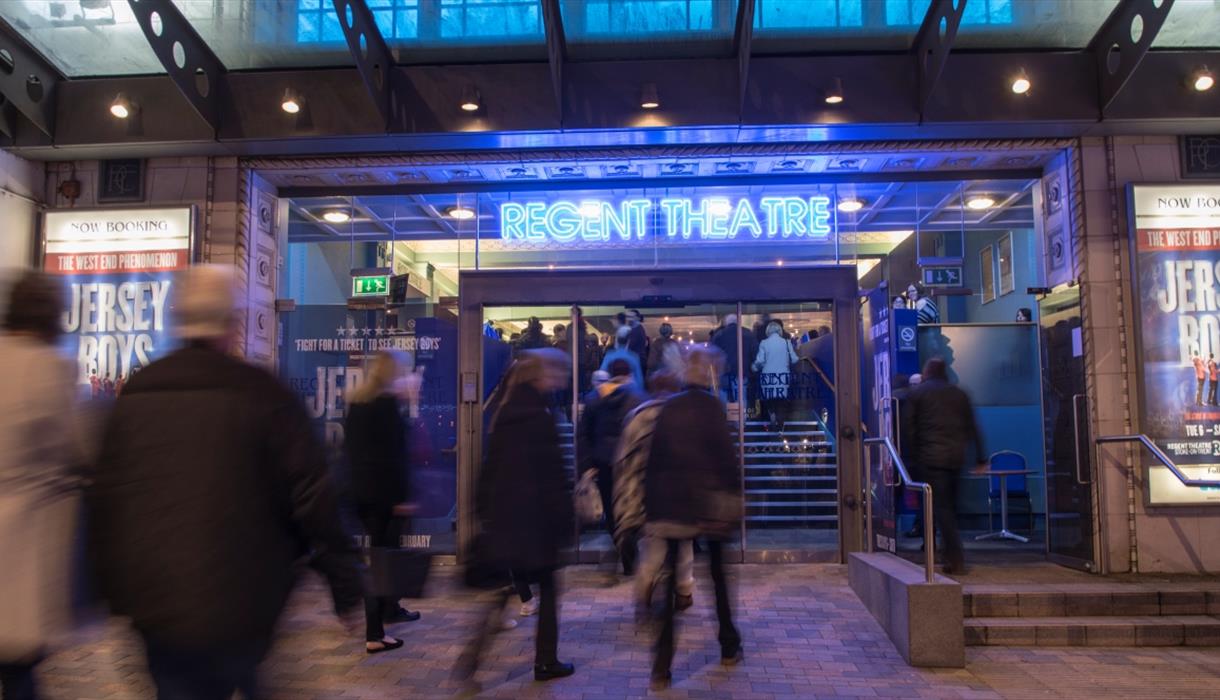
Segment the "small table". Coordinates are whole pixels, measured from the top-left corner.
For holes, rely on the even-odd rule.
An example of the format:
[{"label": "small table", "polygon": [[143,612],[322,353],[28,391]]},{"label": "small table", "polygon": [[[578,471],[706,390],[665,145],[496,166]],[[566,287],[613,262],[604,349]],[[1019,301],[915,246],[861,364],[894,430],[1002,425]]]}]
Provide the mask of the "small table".
[{"label": "small table", "polygon": [[999,477],[1000,483],[1001,509],[1001,530],[977,536],[974,540],[979,541],[991,539],[1008,539],[1028,544],[1029,538],[1011,532],[1008,528],[1008,486],[1006,476],[1027,475],[1038,473],[1032,470],[988,470],[975,473],[980,477],[984,477],[988,479]]}]

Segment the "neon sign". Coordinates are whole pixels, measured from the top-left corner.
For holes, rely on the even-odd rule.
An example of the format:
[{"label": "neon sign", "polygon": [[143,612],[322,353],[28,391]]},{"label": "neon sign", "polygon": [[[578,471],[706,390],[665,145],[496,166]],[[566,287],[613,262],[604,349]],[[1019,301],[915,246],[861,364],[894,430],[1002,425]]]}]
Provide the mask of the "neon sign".
[{"label": "neon sign", "polygon": [[641,241],[651,235],[673,241],[701,240],[706,241],[797,239],[825,240],[831,233],[830,197],[769,196],[760,198],[756,205],[752,200],[709,197],[695,200],[689,198],[633,199],[613,203],[604,201],[506,202],[500,206],[501,238],[506,241],[607,243]]}]

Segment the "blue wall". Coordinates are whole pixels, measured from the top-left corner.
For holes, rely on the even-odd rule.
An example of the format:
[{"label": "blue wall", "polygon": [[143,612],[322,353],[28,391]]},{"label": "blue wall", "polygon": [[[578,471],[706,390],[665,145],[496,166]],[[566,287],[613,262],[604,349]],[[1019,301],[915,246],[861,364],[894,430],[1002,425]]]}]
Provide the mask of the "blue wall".
[{"label": "blue wall", "polygon": [[[964,261],[966,286],[974,292],[959,302],[950,318],[954,322],[979,323],[985,322],[1004,323],[1013,321],[1019,308],[1030,308],[1036,315],[1037,305],[1034,297],[1025,293],[1027,288],[1041,285],[1038,270],[1038,255],[1034,231],[1030,229],[1017,229],[1010,231],[967,232]],[[999,290],[998,264],[999,254],[998,242],[1004,235],[1010,233],[1012,237],[1014,290],[988,303],[982,303],[982,274],[980,262],[980,251],[987,246],[993,246],[993,262],[997,294]]]}]

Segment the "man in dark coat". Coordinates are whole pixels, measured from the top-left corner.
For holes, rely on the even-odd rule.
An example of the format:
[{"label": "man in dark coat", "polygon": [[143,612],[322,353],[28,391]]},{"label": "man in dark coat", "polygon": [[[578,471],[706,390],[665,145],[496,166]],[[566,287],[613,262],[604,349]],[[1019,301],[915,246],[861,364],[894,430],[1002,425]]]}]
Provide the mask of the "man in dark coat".
[{"label": "man in dark coat", "polygon": [[[644,401],[640,388],[634,384],[632,367],[624,360],[615,360],[610,365],[611,379],[594,389],[585,405],[578,434],[578,453],[581,474],[590,469],[597,469],[597,481],[601,496],[607,530],[612,531],[615,520],[613,509],[613,494],[614,488],[613,465],[627,415]],[[630,576],[634,572],[636,556],[635,542],[625,542],[619,552],[624,574]]]},{"label": "man in dark coat", "polygon": [[[485,461],[479,476],[476,497],[476,515],[484,542],[481,550],[493,561],[488,564],[539,585],[540,597],[534,672],[536,680],[548,680],[573,674],[574,665],[560,662],[557,656],[558,634],[556,572],[560,562],[560,550],[570,540],[574,521],[573,506],[567,484],[559,434],[548,396],[567,385],[570,369],[566,353],[550,348],[524,352],[509,377],[512,384],[491,422]],[[498,594],[487,612],[487,624],[482,624],[453,671],[457,679],[470,681],[477,667],[479,658],[510,591],[506,588]]]},{"label": "man in dark coat", "polygon": [[904,445],[903,452],[909,454],[924,477],[932,487],[934,522],[944,541],[944,573],[964,571],[964,557],[957,519],[956,505],[959,474],[966,461],[968,448],[973,444],[975,463],[984,469],[988,461],[977,426],[971,401],[965,392],[948,381],[945,361],[939,357],[930,359],[925,365],[921,383],[908,395],[906,417],[907,429],[903,435]]},{"label": "man in dark coat", "polygon": [[149,668],[160,697],[195,699],[227,698],[238,688],[246,697],[257,698],[256,668],[270,646],[274,627],[294,584],[297,562],[312,551],[315,567],[328,575],[336,611],[350,627],[358,630],[363,597],[359,561],[351,536],[341,526],[327,466],[306,412],[296,396],[265,371],[234,358],[229,350],[238,333],[232,269],[201,265],[186,278],[176,303],[177,331],[186,346],[135,374],[116,403],[105,433],[91,498],[91,531],[101,587],[114,613],[129,617],[146,644]]},{"label": "man in dark coat", "polygon": [[[726,394],[728,402],[737,402],[736,384],[738,373],[738,318],[734,313],[726,316],[724,326],[712,339],[712,344],[722,352],[725,359],[721,387]],[[743,354],[747,361],[747,384],[751,381],[749,375],[749,363],[756,357],[758,350],[758,341],[754,332],[745,332],[742,337],[742,346]]]},{"label": "man in dark coat", "polygon": [[[666,568],[673,572],[681,541],[703,536],[707,539],[718,621],[722,664],[733,665],[741,659],[741,637],[732,622],[727,580],[723,565],[723,540],[739,529],[743,513],[740,474],[726,413],[720,399],[710,392],[709,380],[723,368],[723,358],[715,348],[697,348],[689,354],[684,391],[670,398],[658,415],[645,476],[646,535],[667,540]],[[676,576],[671,574],[665,599],[665,612],[652,673],[653,688],[659,690],[669,686],[675,641]]]}]

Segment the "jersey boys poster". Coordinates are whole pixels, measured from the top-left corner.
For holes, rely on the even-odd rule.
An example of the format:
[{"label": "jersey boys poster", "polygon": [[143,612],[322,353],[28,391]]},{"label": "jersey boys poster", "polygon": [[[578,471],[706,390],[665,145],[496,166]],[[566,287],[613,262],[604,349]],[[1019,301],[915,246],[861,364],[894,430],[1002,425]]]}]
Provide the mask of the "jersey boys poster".
[{"label": "jersey boys poster", "polygon": [[[1142,354],[1143,398],[1142,428],[1190,477],[1220,479],[1220,408],[1216,390],[1220,379],[1220,350],[1220,186],[1157,186],[1137,185],[1132,187],[1133,252]],[[1154,504],[1220,503],[1220,489],[1185,488],[1165,468],[1153,465],[1149,470],[1149,503]]]},{"label": "jersey boys poster", "polygon": [[193,211],[189,207],[166,209],[52,211],[45,214],[43,270],[63,280],[65,296],[62,349],[77,362],[77,382],[83,394],[97,398],[115,396],[132,374],[170,350],[174,344],[169,317],[177,274],[190,266]]}]

